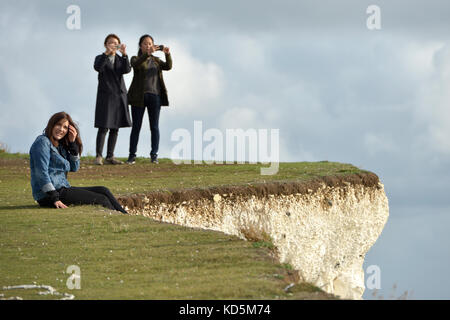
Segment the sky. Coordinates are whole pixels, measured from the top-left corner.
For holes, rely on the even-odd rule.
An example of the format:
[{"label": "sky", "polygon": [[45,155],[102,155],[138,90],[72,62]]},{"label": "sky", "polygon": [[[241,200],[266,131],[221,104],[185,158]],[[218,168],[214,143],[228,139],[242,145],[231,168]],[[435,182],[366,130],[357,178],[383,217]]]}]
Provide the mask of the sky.
[{"label": "sky", "polygon": [[[349,163],[377,174],[383,183],[389,200],[390,216],[381,236],[366,256],[364,268],[374,265],[380,266],[382,287],[379,291],[365,290],[364,299],[398,297],[406,291],[412,299],[449,299],[450,235],[446,230],[450,223],[450,201],[447,192],[450,186],[450,111],[448,107],[450,79],[450,3],[446,1],[371,1],[357,0],[331,1],[269,0],[213,1],[21,1],[1,0],[0,12],[0,141],[11,152],[27,153],[36,136],[41,134],[50,116],[59,111],[69,112],[79,125],[86,155],[95,155],[95,139],[94,116],[98,74],[93,68],[94,57],[104,51],[103,42],[107,34],[116,33],[126,45],[130,57],[137,53],[139,36],[147,33],[152,35],[157,43],[170,47],[173,59],[173,69],[163,73],[171,105],[161,109],[160,126],[161,137],[159,157],[170,157],[175,142],[170,139],[174,130],[182,128],[194,133],[194,121],[202,121],[203,129],[279,129],[279,161],[335,161]],[[145,117],[138,146],[138,156],[150,157],[150,134],[148,121]],[[115,154],[119,157],[127,157],[130,128],[121,128]],[[373,15],[365,10],[371,5],[378,5],[381,29],[368,29],[366,21]],[[69,29],[66,22],[72,15],[66,8],[76,4],[80,9],[80,29]],[[132,72],[124,76],[127,89],[132,81]]]}]

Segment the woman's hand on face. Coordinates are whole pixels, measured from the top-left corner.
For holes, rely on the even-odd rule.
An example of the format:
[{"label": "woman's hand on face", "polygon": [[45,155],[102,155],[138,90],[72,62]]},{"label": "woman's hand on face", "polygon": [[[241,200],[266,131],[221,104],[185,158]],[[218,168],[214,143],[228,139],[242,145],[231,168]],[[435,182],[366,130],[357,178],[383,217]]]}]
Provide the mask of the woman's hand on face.
[{"label": "woman's hand on face", "polygon": [[170,48],[168,47],[164,47],[163,50],[164,53],[166,54],[170,54]]},{"label": "woman's hand on face", "polygon": [[69,126],[68,137],[68,138],[70,142],[74,142],[77,136],[77,131],[74,126]]},{"label": "woman's hand on face", "polygon": [[120,50],[121,54],[125,56],[126,54],[127,56],[126,51],[126,46],[125,44],[121,44],[120,47],[119,52]]},{"label": "woman's hand on face", "polygon": [[56,208],[64,208],[62,209],[68,208],[65,204],[60,201],[56,201],[54,204]]}]

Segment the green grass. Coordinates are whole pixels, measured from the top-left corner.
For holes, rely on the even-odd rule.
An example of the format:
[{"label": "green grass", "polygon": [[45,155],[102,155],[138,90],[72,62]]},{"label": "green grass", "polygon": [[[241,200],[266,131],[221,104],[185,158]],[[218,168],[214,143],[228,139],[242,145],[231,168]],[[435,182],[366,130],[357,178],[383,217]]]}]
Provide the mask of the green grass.
[{"label": "green grass", "polygon": [[[51,285],[60,292],[74,294],[77,299],[314,299],[334,298],[308,284],[299,284],[286,291],[284,289],[296,275],[291,266],[277,263],[273,258],[274,247],[270,240],[251,242],[217,232],[200,230],[162,223],[140,216],[129,216],[92,206],[71,207],[64,210],[38,208],[31,195],[28,155],[0,152],[0,292],[4,297],[19,296],[26,299],[54,299],[54,296],[39,296],[36,290],[2,290],[3,286],[21,285],[33,283]],[[161,159],[159,165],[152,165],[148,159],[139,158],[135,166],[94,166],[92,157],[83,158],[80,172],[68,174],[71,184],[77,186],[105,185],[117,196],[151,191],[224,185],[249,184],[268,181],[307,180],[318,176],[351,174],[362,171],[352,165],[329,162],[316,162],[280,163],[279,174],[272,176],[259,175],[260,164],[210,165],[174,165],[169,159]],[[69,275],[64,272],[72,264],[81,268],[81,290],[70,290],[65,286]]]},{"label": "green grass", "polygon": [[[249,243],[221,233],[197,230],[155,222],[145,217],[112,214],[100,208],[78,207],[60,211],[43,209],[22,209],[11,212],[2,212],[2,223],[0,231],[1,272],[0,285],[41,284],[51,285],[60,292],[72,293],[79,299],[170,299],[263,298],[288,297],[282,290],[283,282],[275,276],[284,273],[283,269],[271,260],[266,250],[257,250]],[[65,272],[69,265],[78,265],[81,270],[81,290],[69,290],[65,287],[68,276]],[[13,294],[33,299],[33,292],[15,292],[1,292],[9,296]]]},{"label": "green grass", "polygon": [[175,190],[179,189],[231,185],[241,185],[273,181],[289,181],[293,180],[302,181],[310,180],[314,178],[332,175],[345,175],[363,172],[352,165],[333,162],[309,162],[281,163],[277,175],[260,175],[261,164],[233,164],[212,165],[184,164],[176,165],[169,159],[160,159],[157,166],[150,164],[148,159],[138,158],[134,166],[124,165],[111,171],[111,166],[97,166],[93,164],[93,159],[83,159],[81,170],[77,173],[69,175],[72,182],[82,186],[96,185],[100,183],[113,186],[115,192],[122,195],[147,192],[157,190]]}]

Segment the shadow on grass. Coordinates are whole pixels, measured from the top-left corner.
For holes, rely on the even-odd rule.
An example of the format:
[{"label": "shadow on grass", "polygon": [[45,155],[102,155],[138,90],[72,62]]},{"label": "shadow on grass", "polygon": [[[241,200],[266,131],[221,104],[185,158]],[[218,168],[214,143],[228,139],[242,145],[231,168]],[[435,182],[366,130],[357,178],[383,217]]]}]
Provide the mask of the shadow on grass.
[{"label": "shadow on grass", "polygon": [[13,206],[15,205],[7,206],[0,206],[0,211],[5,210],[16,210],[33,209],[41,209],[41,207],[39,205],[35,204],[32,204],[28,205],[23,205]]}]

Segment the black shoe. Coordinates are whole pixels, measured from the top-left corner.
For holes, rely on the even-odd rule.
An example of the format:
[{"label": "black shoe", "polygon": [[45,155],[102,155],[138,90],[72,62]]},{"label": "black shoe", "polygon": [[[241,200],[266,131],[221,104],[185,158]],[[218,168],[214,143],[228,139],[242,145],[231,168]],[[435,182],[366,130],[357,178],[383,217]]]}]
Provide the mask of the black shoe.
[{"label": "black shoe", "polygon": [[151,163],[158,164],[159,163],[157,158],[155,157],[156,158],[151,158]]},{"label": "black shoe", "polygon": [[131,156],[131,155],[127,158],[129,159],[125,162],[128,164],[135,164],[135,160],[136,158],[135,156]]}]

